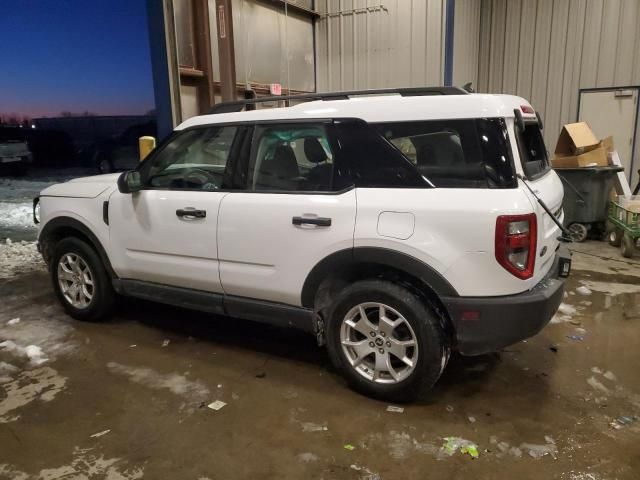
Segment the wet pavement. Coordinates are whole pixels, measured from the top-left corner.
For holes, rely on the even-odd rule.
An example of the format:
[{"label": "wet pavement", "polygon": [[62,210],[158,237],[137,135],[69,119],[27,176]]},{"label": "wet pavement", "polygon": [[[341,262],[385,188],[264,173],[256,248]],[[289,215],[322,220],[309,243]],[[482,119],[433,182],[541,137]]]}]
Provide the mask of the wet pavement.
[{"label": "wet pavement", "polygon": [[[496,354],[473,358],[454,357],[431,395],[422,402],[403,405],[403,413],[386,412],[387,404],[363,397],[347,389],[311,336],[252,323],[129,300],[112,321],[96,324],[75,322],[65,316],[54,297],[45,271],[37,270],[0,281],[0,343],[0,381],[0,479],[222,479],[239,478],[408,479],[441,478],[470,480],[503,478],[580,480],[637,479],[640,475],[640,252],[632,262],[623,260],[618,250],[603,243],[592,242],[575,246],[574,267],[563,309],[539,335]],[[445,436],[465,439],[478,445],[478,460],[456,450],[451,456],[442,447]],[[227,403],[218,411],[206,407],[215,399]]]}]

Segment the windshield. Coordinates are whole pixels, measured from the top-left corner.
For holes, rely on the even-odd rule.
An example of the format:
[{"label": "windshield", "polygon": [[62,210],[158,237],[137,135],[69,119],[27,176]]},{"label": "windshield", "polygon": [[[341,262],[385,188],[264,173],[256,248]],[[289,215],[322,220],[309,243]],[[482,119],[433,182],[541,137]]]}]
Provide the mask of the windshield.
[{"label": "windshield", "polygon": [[534,179],[546,173],[550,168],[547,152],[541,132],[537,122],[525,123],[525,128],[522,130],[516,126],[515,129],[518,148],[524,173],[528,179]]}]

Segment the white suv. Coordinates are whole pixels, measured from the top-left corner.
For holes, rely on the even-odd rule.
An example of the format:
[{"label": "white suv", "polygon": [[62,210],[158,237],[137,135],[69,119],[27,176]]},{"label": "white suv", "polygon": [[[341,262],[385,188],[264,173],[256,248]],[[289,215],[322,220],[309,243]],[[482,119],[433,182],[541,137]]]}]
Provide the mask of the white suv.
[{"label": "white suv", "polygon": [[211,114],[188,119],[134,171],[76,179],[44,189],[40,196],[39,248],[50,268],[54,289],[68,313],[77,319],[98,320],[110,313],[118,293],[220,314],[299,328],[315,335],[352,386],[370,395],[391,400],[409,399],[429,389],[438,379],[453,348],[468,356],[496,350],[536,334],[552,317],[563,298],[563,277],[569,274],[570,259],[559,241],[563,191],[561,182],[549,165],[540,130],[540,120],[528,102],[515,96],[471,94],[453,87],[318,94],[292,98],[299,104],[286,108],[239,111],[264,99],[218,104]]}]

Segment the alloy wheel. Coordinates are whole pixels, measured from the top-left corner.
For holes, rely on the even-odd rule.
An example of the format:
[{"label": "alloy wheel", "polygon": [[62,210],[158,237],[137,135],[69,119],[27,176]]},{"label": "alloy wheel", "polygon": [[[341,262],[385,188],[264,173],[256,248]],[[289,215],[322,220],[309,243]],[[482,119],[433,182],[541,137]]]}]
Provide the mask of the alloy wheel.
[{"label": "alloy wheel", "polygon": [[88,307],[92,300],[94,293],[94,277],[86,261],[79,255],[75,253],[66,253],[61,256],[58,262],[57,269],[57,275],[59,287],[64,298],[69,304],[78,309],[83,309]]}]

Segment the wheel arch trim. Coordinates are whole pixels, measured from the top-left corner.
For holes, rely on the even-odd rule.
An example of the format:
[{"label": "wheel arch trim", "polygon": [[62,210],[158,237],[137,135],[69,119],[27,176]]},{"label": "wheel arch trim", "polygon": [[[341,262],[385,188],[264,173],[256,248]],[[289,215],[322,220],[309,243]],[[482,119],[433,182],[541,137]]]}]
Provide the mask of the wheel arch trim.
[{"label": "wheel arch trim", "polygon": [[433,267],[410,255],[390,249],[377,247],[356,247],[356,248],[340,250],[331,254],[316,264],[307,276],[301,292],[301,304],[307,308],[313,308],[316,293],[322,282],[333,272],[355,267],[359,264],[366,265],[379,265],[385,267],[390,267],[403,272],[417,279],[427,286],[439,297],[459,297],[458,291],[438,272]]},{"label": "wheel arch trim", "polygon": [[105,249],[99,239],[87,225],[80,221],[74,218],[66,216],[60,216],[49,220],[41,229],[38,239],[39,244],[42,248],[43,256],[46,255],[45,250],[45,246],[50,238],[55,237],[57,232],[68,229],[77,231],[89,241],[91,245],[97,252],[111,278],[118,278],[112,267]]}]

